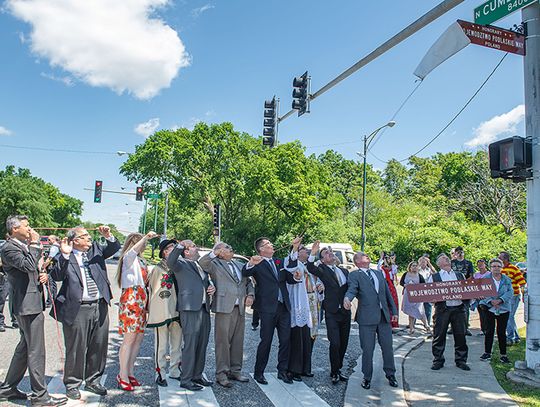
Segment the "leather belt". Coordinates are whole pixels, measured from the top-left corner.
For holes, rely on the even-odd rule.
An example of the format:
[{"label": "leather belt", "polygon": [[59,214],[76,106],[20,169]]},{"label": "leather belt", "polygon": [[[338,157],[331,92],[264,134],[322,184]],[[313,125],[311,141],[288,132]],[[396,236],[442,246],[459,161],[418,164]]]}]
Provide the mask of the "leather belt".
[{"label": "leather belt", "polygon": [[101,300],[99,299],[95,299],[97,300],[81,301],[81,305],[86,305],[95,304],[99,302]]}]

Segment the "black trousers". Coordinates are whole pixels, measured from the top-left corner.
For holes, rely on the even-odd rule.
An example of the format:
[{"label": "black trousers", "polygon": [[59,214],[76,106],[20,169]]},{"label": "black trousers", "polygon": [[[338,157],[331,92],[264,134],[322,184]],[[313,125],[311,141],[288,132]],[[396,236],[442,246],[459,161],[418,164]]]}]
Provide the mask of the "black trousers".
[{"label": "black trousers", "polygon": [[82,304],[73,324],[70,325],[63,323],[63,329],[66,352],[64,372],[64,382],[66,389],[78,388],[84,380],[88,384],[99,384],[106,366],[108,343],[109,327],[108,304],[102,299],[96,303],[90,304]]},{"label": "black trousers", "polygon": [[252,323],[250,324],[254,327],[258,327],[259,326],[260,318],[259,313],[257,310],[253,310],[252,319]]},{"label": "black trousers", "polygon": [[[6,276],[0,274],[0,326],[5,325],[4,306],[9,293],[10,287],[9,281]],[[11,296],[9,296],[8,306],[11,317],[11,323],[16,322],[16,318],[13,314]]]},{"label": "black trousers", "polygon": [[325,318],[327,330],[327,337],[330,343],[329,350],[329,354],[331,369],[331,375],[335,375],[338,374],[343,366],[343,360],[347,349],[349,338],[351,322],[351,316],[350,311],[346,313],[339,312],[333,313],[326,311],[325,314]]},{"label": "black trousers", "polygon": [[260,322],[260,341],[257,350],[255,367],[254,372],[255,376],[262,375],[267,365],[271,348],[274,332],[277,329],[279,343],[278,358],[278,363],[277,368],[278,372],[286,372],[288,368],[290,345],[291,320],[290,313],[284,304],[279,302],[275,313],[263,312],[259,312]]},{"label": "black trousers", "polygon": [[510,314],[509,312],[505,312],[498,315],[496,315],[490,311],[486,311],[485,320],[486,325],[485,336],[485,353],[491,353],[493,344],[495,328],[496,324],[497,337],[499,346],[500,354],[502,355],[506,355],[507,346],[506,337],[506,329]]},{"label": "black trousers", "polygon": [[480,322],[481,331],[485,334],[486,332],[486,314],[489,312],[487,307],[484,305],[479,305],[478,308],[478,310]]},{"label": "black trousers", "polygon": [[45,351],[44,328],[44,315],[42,312],[38,314],[28,315],[19,315],[16,317],[19,325],[20,333],[20,340],[15,350],[3,384],[0,387],[0,395],[8,395],[15,390],[17,386],[23,378],[26,371],[28,368],[32,393],[31,400],[47,400],[49,397],[45,380]]},{"label": "black trousers", "polygon": [[291,327],[291,333],[289,363],[288,371],[293,374],[298,375],[309,373],[311,373],[311,365],[312,347],[313,341],[311,337],[311,330],[307,325],[302,327]]},{"label": "black trousers", "polygon": [[463,304],[455,307],[437,307],[434,316],[433,341],[432,344],[433,364],[444,364],[445,360],[444,355],[448,325],[451,324],[455,345],[454,343],[455,363],[466,363],[468,354],[468,349],[465,338],[466,324],[466,314],[465,307]]}]

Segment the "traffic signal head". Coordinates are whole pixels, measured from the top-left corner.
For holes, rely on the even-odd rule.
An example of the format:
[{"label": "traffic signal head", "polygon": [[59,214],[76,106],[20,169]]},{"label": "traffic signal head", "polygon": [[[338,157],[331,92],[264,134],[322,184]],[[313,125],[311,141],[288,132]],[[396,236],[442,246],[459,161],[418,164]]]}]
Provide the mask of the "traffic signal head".
[{"label": "traffic signal head", "polygon": [[492,178],[502,178],[511,179],[516,182],[523,181],[532,176],[530,169],[532,166],[532,146],[530,140],[518,136],[514,136],[503,140],[498,141],[489,145],[489,161]]},{"label": "traffic signal head", "polygon": [[305,113],[309,111],[309,81],[308,72],[306,71],[303,75],[299,77],[295,77],[293,80],[293,88],[292,97],[293,95],[292,109],[298,110],[298,117]]},{"label": "traffic signal head", "polygon": [[95,181],[94,198],[94,203],[101,203],[102,195],[102,182],[101,180],[97,180]]},{"label": "traffic signal head", "polygon": [[143,199],[143,188],[140,186],[139,185],[136,189],[136,200],[138,201],[142,201]]},{"label": "traffic signal head", "polygon": [[277,120],[277,101],[274,95],[272,100],[265,101],[264,106],[263,134],[263,145],[267,145],[271,147],[275,145],[276,132]]},{"label": "traffic signal head", "polygon": [[213,225],[214,229],[218,229],[220,225],[220,206],[219,204],[215,204],[214,206],[213,217]]}]

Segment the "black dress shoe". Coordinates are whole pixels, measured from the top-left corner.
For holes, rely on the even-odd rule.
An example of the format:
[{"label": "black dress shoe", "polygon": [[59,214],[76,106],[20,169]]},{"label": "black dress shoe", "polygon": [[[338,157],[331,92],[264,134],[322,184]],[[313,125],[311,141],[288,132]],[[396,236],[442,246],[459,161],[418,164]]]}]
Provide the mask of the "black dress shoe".
[{"label": "black dress shoe", "polygon": [[251,329],[254,331],[256,331],[258,328],[258,326],[254,326],[252,325]]},{"label": "black dress shoe", "polygon": [[162,378],[159,375],[156,379],[156,384],[161,387],[168,387],[168,385],[167,380]]},{"label": "black dress shoe", "polygon": [[202,387],[201,385],[191,382],[183,384],[182,384],[179,386],[188,390],[195,391],[199,391],[203,389],[203,385]]},{"label": "black dress shoe", "polygon": [[19,327],[18,323],[15,321],[13,321],[12,324],[12,328],[14,329],[18,329]]},{"label": "black dress shoe", "polygon": [[439,370],[445,365],[438,363],[433,363],[431,367],[431,370]]},{"label": "black dress shoe", "polygon": [[340,373],[339,372],[338,377],[340,381],[344,381],[345,382],[349,380],[349,378],[348,377],[343,375]]},{"label": "black dress shoe", "polygon": [[74,400],[78,400],[81,398],[81,394],[78,388],[72,388],[66,390],[66,396],[70,399]]},{"label": "black dress shoe", "polygon": [[254,376],[254,378],[258,383],[265,385],[269,384],[268,383],[264,376],[264,375],[260,375]]},{"label": "black dress shoe", "polygon": [[13,390],[0,393],[0,401],[21,400],[26,400],[28,399],[28,395],[26,393],[22,392],[16,388]]},{"label": "black dress shoe", "polygon": [[0,332],[5,332],[6,330],[4,325],[0,325]]},{"label": "black dress shoe", "polygon": [[169,376],[169,379],[178,380],[176,381],[181,381],[181,379],[182,378],[178,377]]},{"label": "black dress shoe", "polygon": [[398,387],[398,383],[395,376],[393,375],[387,377],[389,383],[391,387]]},{"label": "black dress shoe", "polygon": [[472,336],[472,334],[470,330],[468,328],[465,333],[466,336]]},{"label": "black dress shoe", "polygon": [[292,384],[293,382],[289,376],[284,372],[279,372],[277,376],[278,379],[283,381],[284,383],[288,384]]},{"label": "black dress shoe", "polygon": [[98,383],[94,384],[86,384],[85,386],[85,390],[96,394],[102,396],[108,395],[107,394],[107,390],[105,387]]},{"label": "black dress shoe", "polygon": [[461,362],[463,363],[456,363],[456,366],[462,370],[466,371],[470,371],[471,370],[469,366],[465,363]]},{"label": "black dress shoe", "polygon": [[293,381],[302,382],[302,379],[300,374],[294,374],[293,373],[292,378]]},{"label": "black dress shoe", "polygon": [[202,378],[198,379],[192,380],[193,383],[203,386],[207,387],[208,386],[212,386],[213,384],[213,382],[205,379],[206,378]]},{"label": "black dress shoe", "polygon": [[248,382],[249,382],[249,377],[242,375],[244,374],[238,373],[228,373],[227,376],[229,380],[233,380],[245,383]]},{"label": "black dress shoe", "polygon": [[339,375],[335,374],[337,375],[331,375],[331,378],[332,384],[336,385],[335,384],[339,383],[340,379],[339,381]]},{"label": "black dress shoe", "polygon": [[58,398],[54,397],[49,397],[48,399],[42,400],[33,400],[31,403],[32,406],[61,406],[66,404],[67,402],[67,398],[65,397]]},{"label": "black dress shoe", "polygon": [[361,386],[365,389],[370,389],[371,385],[370,383],[371,381],[367,379],[364,378],[362,381]]},{"label": "black dress shoe", "polygon": [[301,376],[310,377],[314,377],[314,374],[310,372],[306,373],[302,373]]}]

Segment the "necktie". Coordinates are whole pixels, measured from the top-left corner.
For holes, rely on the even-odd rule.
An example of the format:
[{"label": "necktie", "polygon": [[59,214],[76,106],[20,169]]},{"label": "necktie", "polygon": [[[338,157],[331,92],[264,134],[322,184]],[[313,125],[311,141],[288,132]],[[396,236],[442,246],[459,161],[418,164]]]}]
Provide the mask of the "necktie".
[{"label": "necktie", "polygon": [[231,274],[236,283],[238,283],[240,282],[237,271],[236,272],[236,268],[233,262],[227,262],[228,265],[231,272]]},{"label": "necktie", "polygon": [[82,259],[85,273],[85,277],[88,295],[89,297],[93,298],[97,297],[99,291],[96,283],[92,275],[90,270],[88,257],[86,252],[82,252]]},{"label": "necktie", "polygon": [[343,286],[340,273],[337,267],[333,266],[333,268],[332,268],[336,277],[338,284],[341,288],[342,284]]},{"label": "necktie", "polygon": [[369,278],[371,282],[371,283],[377,292],[377,287],[376,287],[374,279],[370,271],[371,270],[366,270],[366,273]]},{"label": "necktie", "polygon": [[[278,276],[278,272],[274,262],[273,259],[269,259],[268,261],[273,272],[276,278],[277,279],[279,280]],[[278,302],[284,303],[283,302],[283,297],[280,288],[278,284]]]}]

